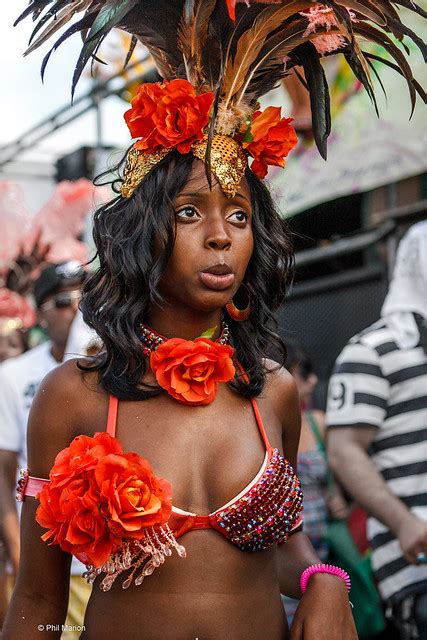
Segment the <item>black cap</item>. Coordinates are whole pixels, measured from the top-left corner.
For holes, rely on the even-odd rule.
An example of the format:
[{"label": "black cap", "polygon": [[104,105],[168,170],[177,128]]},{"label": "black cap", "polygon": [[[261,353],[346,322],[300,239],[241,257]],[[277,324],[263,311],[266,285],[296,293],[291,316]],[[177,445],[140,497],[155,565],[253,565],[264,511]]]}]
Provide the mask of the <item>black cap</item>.
[{"label": "black cap", "polygon": [[56,264],[52,264],[44,268],[34,284],[33,293],[37,307],[41,306],[47,297],[56,293],[64,287],[74,282],[82,284],[86,277],[86,272],[79,262],[75,261],[69,261]]}]

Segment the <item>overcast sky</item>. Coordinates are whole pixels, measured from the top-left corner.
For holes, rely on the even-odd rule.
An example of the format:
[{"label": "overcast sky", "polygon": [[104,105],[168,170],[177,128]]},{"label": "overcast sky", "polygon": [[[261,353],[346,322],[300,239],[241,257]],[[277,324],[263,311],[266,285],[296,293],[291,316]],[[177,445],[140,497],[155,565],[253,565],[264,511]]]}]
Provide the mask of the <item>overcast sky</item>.
[{"label": "overcast sky", "polygon": [[[29,4],[24,0],[2,3],[0,11],[0,41],[2,45],[2,75],[0,103],[0,146],[7,144],[20,136],[31,127],[50,115],[59,108],[70,103],[71,77],[81,44],[80,35],[76,34],[51,57],[43,85],[39,72],[41,61],[53,42],[45,44],[42,48],[24,58],[22,54],[26,47],[33,25],[29,18],[14,28],[13,23],[17,16]],[[49,137],[34,149],[20,155],[21,159],[27,160],[38,158],[50,159],[71,151],[85,144],[93,144],[95,140],[95,114],[92,111]],[[126,109],[126,103],[115,97],[103,101],[104,143],[124,147],[128,146],[129,136],[123,120],[123,114]],[[78,96],[90,87],[90,81],[82,77],[76,95]]]}]

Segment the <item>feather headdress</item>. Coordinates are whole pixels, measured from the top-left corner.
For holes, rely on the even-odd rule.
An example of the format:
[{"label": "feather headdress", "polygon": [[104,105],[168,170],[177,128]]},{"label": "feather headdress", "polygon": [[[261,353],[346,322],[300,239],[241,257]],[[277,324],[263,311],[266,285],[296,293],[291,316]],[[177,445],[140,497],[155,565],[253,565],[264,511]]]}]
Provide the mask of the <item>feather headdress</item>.
[{"label": "feather headdress", "polygon": [[[210,95],[207,124],[203,124],[203,136],[198,135],[193,142],[200,145],[203,137],[206,155],[212,159],[212,143],[216,135],[229,136],[258,161],[256,146],[269,135],[272,143],[277,142],[278,127],[289,143],[286,152],[294,145],[287,120],[287,130],[277,113],[270,111],[267,116],[257,111],[259,98],[272,89],[295,67],[304,68],[304,78],[296,71],[309,90],[315,140],[322,156],[326,158],[326,142],[331,129],[328,86],[321,62],[321,57],[342,53],[355,76],[364,86],[376,108],[374,88],[370,74],[379,75],[374,63],[381,62],[402,75],[407,83],[412,110],[415,105],[417,94],[427,103],[426,93],[414,77],[407,59],[408,50],[404,39],[413,40],[427,61],[427,48],[422,39],[405,24],[398,13],[401,6],[426,18],[427,13],[412,0],[387,1],[355,0],[325,0],[321,3],[310,0],[170,0],[32,0],[17,22],[30,15],[36,23],[27,52],[31,52],[59,31],[79,13],[79,18],[61,34],[43,61],[42,73],[51,54],[64,40],[80,30],[83,38],[83,45],[74,73],[72,85],[73,92],[85,65],[98,54],[100,45],[112,28],[118,27],[132,34],[132,46],[138,39],[148,48],[162,77],[169,83],[181,80],[189,81],[197,97]],[[384,58],[364,48],[371,42],[381,46],[385,50]]]}]

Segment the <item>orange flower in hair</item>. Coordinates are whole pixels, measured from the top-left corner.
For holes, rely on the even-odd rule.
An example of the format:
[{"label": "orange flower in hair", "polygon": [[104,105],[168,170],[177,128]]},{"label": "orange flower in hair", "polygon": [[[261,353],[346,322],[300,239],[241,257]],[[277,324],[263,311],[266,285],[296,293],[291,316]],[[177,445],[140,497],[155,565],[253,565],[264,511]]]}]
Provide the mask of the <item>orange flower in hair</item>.
[{"label": "orange flower in hair", "polygon": [[[237,1],[244,2],[248,7],[253,0],[226,0],[226,4],[228,12],[230,18],[235,22],[236,18],[235,12]],[[255,0],[261,4],[272,4],[279,3],[281,0]]]},{"label": "orange flower in hair", "polygon": [[146,83],[141,85],[136,96],[132,101],[132,107],[123,115],[133,138],[140,138],[135,145],[135,149],[152,152],[157,149],[177,148],[180,153],[189,153],[192,143],[203,138],[203,131],[209,120],[209,116],[214,96],[212,92],[208,92],[196,95],[195,90],[191,83],[186,80],[177,79],[169,82],[157,83]]},{"label": "orange flower in hair", "polygon": [[70,446],[59,453],[49,475],[50,481],[42,490],[38,496],[40,503],[36,513],[36,521],[48,531],[42,535],[42,540],[57,544],[65,551],[74,555],[85,564],[100,567],[120,548],[123,540],[143,540],[147,528],[167,522],[171,513],[171,488],[168,482],[157,478],[146,460],[132,452],[124,454],[118,441],[106,433],[97,433],[94,437],[78,436],[71,442]]},{"label": "orange flower in hair", "polygon": [[250,128],[250,135],[245,134],[245,137],[250,137],[251,141],[243,139],[243,146],[246,150],[254,159],[251,165],[251,169],[258,177],[263,178],[267,175],[268,167],[271,165],[285,167],[285,159],[290,151],[296,146],[298,139],[294,127],[290,124],[293,118],[281,118],[281,108],[269,106],[263,112],[259,111],[255,112],[252,118],[252,122]]},{"label": "orange flower in hair", "polygon": [[226,0],[227,9],[230,17],[234,22],[236,20],[235,11],[236,0]]},{"label": "orange flower in hair", "polygon": [[229,382],[235,376],[235,368],[232,361],[234,351],[232,347],[216,343],[204,337],[200,337],[192,341],[176,338],[168,340],[156,348],[150,355],[150,366],[156,377],[158,384],[165,389],[174,398],[184,404],[196,406],[209,404],[215,399],[218,382]]}]

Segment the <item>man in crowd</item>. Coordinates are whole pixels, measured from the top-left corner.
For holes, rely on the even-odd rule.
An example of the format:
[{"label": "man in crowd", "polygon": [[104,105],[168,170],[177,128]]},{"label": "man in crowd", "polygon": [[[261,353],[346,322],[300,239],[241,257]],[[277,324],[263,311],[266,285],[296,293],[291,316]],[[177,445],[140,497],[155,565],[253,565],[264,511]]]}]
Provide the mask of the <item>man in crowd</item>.
[{"label": "man in crowd", "polygon": [[382,310],[381,320],[351,339],[337,360],[330,384],[327,413],[329,459],[331,467],[346,489],[369,514],[368,535],[372,549],[372,565],[387,615],[392,619],[402,640],[427,639],[427,220],[413,226],[400,242],[392,279]]},{"label": "man in crowd", "polygon": [[[19,560],[19,524],[15,496],[17,469],[26,467],[26,436],[28,416],[33,398],[42,379],[55,367],[63,361],[70,327],[76,313],[81,294],[81,287],[87,274],[78,262],[70,261],[45,267],[34,285],[34,297],[38,313],[39,324],[46,330],[49,340],[19,356],[9,360],[0,366],[0,529],[13,572],[16,574]],[[75,573],[82,574],[84,566],[75,567]]]}]

